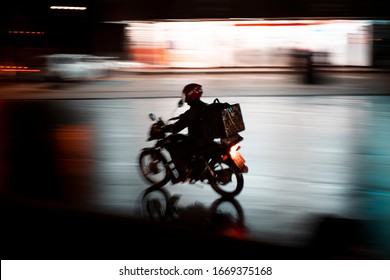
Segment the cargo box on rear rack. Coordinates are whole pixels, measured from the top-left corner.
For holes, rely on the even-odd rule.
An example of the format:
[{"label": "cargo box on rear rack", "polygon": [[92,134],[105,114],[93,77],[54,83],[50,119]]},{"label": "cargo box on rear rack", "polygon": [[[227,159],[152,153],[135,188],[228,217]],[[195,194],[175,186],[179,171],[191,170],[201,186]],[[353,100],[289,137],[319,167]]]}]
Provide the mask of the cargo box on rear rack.
[{"label": "cargo box on rear rack", "polygon": [[220,103],[218,99],[215,99],[213,103],[207,106],[204,112],[203,123],[203,130],[204,134],[207,139],[227,138],[235,135],[244,130],[245,130],[245,126],[240,106],[239,104]]}]

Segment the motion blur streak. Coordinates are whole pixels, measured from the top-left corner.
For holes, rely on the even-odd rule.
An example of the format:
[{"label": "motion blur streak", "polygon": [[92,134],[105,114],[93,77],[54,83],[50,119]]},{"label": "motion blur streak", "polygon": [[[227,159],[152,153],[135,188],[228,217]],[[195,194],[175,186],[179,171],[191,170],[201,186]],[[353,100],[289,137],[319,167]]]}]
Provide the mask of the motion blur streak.
[{"label": "motion blur streak", "polygon": [[55,157],[60,178],[64,184],[68,195],[77,196],[72,198],[72,200],[78,199],[82,197],[85,199],[84,195],[90,192],[89,188],[91,184],[91,177],[94,171],[92,167],[94,150],[93,139],[93,134],[92,129],[86,125],[67,124],[54,129],[54,140],[56,144],[56,148]]},{"label": "motion blur streak", "polygon": [[57,10],[82,10],[82,11],[87,9],[87,7],[83,7],[71,6],[51,6],[50,9]]},{"label": "motion blur streak", "polygon": [[238,21],[209,21],[205,20],[193,21],[182,21],[128,22],[127,39],[128,51],[136,61],[153,65],[169,67],[252,67],[256,66],[277,67],[284,67],[291,66],[291,56],[298,51],[305,51],[313,54],[316,64],[343,66],[369,66],[371,62],[371,42],[373,35],[373,21],[365,20],[325,20],[321,21],[311,20]]},{"label": "motion blur streak", "polygon": [[376,250],[383,252],[383,257],[390,258],[390,243],[388,234],[390,231],[390,120],[390,104],[387,100],[388,98],[377,97],[371,105],[374,107],[371,111],[367,124],[367,130],[361,148],[361,165],[358,171],[358,178],[361,194],[365,199],[364,205],[360,210],[361,217],[367,221],[369,232],[377,237],[373,240]]}]

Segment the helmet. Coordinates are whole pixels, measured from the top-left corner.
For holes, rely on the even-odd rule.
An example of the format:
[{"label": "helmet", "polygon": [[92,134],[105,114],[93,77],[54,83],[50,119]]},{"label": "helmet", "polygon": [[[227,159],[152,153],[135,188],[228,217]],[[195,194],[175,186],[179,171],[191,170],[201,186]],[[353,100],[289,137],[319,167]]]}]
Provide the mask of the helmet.
[{"label": "helmet", "polygon": [[188,103],[194,102],[195,100],[199,100],[203,93],[202,86],[198,84],[194,83],[190,83],[185,86],[182,91],[184,101]]}]

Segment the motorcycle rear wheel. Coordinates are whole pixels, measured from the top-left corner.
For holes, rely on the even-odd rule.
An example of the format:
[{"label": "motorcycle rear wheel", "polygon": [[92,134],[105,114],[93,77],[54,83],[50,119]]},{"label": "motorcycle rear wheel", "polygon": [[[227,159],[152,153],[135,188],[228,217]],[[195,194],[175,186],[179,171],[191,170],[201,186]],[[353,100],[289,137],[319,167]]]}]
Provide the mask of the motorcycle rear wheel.
[{"label": "motorcycle rear wheel", "polygon": [[145,150],[140,153],[139,159],[139,164],[141,172],[143,176],[148,182],[152,184],[152,186],[158,188],[164,186],[169,180],[169,172],[167,164],[167,161],[163,155],[159,152],[155,150]]},{"label": "motorcycle rear wheel", "polygon": [[224,198],[233,198],[241,192],[243,188],[244,181],[242,172],[237,168],[233,162],[226,162],[219,160],[213,159],[209,164],[215,174],[215,176],[209,179],[209,183],[214,190]]}]

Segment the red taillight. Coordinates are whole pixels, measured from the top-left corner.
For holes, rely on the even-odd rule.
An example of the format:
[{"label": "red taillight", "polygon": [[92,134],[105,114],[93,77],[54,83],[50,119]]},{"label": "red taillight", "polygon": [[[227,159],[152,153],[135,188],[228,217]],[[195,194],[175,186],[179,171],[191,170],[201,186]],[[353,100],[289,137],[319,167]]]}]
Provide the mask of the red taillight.
[{"label": "red taillight", "polygon": [[236,156],[237,152],[241,147],[238,142],[237,144],[236,144],[231,147],[230,148],[229,152],[232,157],[234,158]]},{"label": "red taillight", "polygon": [[238,143],[234,145],[230,148],[230,152],[234,152],[238,151],[241,147],[239,143]]},{"label": "red taillight", "polygon": [[230,147],[229,153],[231,158],[239,169],[244,173],[248,173],[248,169],[245,164],[245,160],[239,151],[238,151],[241,147],[238,143]]}]

